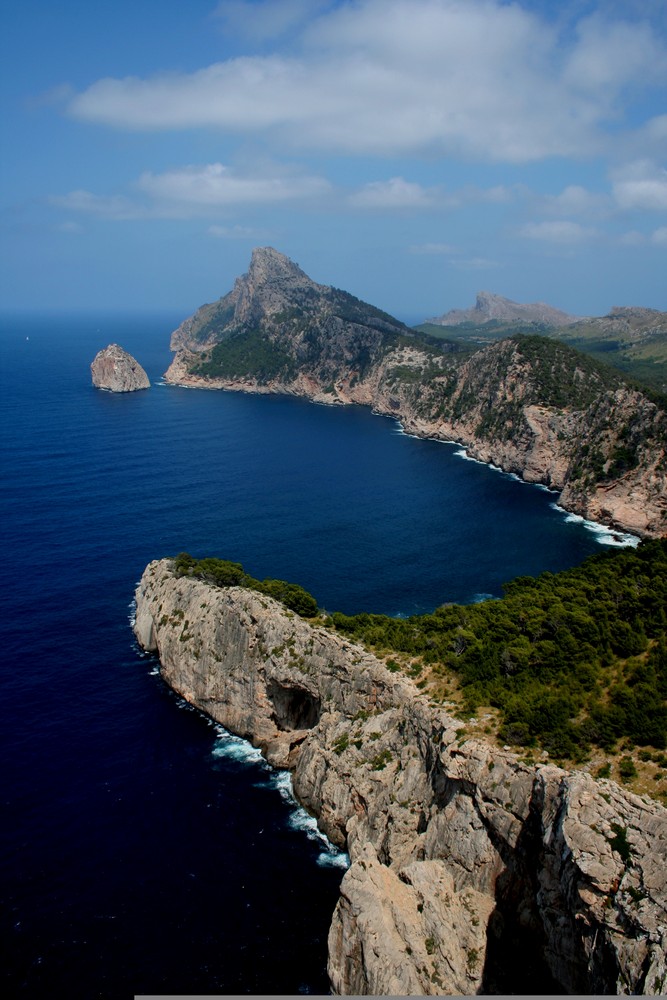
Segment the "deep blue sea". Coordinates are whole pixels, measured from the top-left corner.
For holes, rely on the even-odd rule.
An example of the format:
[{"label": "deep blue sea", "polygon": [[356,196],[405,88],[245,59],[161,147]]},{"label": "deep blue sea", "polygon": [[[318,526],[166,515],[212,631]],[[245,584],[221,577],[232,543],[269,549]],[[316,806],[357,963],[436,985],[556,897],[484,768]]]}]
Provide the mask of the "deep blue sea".
[{"label": "deep blue sea", "polygon": [[[346,860],[329,847],[291,797],[288,779],[272,772],[247,744],[229,737],[165,688],[151,659],[137,649],[130,626],[134,588],[147,561],[183,551],[238,560],[255,577],[273,576],[300,583],[327,609],[407,614],[500,594],[503,582],[517,575],[570,567],[612,539],[557,510],[557,496],[471,461],[455,446],[410,438],[394,422],[357,407],[330,408],[288,398],[183,389],[159,384],[170,359],[169,334],[183,316],[4,318],[0,324],[1,519],[6,557],[1,602],[2,819],[0,848],[4,993],[12,997],[127,998],[140,993],[327,993],[326,935]],[[154,383],[149,391],[116,396],[92,388],[89,365],[97,350],[116,341],[136,356]]]}]

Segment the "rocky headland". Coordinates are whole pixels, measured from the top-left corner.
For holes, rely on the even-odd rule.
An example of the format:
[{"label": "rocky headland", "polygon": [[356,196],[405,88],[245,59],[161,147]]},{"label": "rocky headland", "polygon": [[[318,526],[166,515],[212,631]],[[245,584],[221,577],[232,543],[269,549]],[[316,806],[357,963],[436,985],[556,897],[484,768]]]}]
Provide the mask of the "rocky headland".
[{"label": "rocky headland", "polygon": [[136,391],[150,388],[150,382],[145,371],[135,358],[117,344],[111,344],[97,353],[91,365],[92,382],[95,387],[109,391],[119,393]]},{"label": "rocky headland", "polygon": [[340,290],[315,283],[295,263],[271,248],[254,249],[248,272],[236,280],[233,290],[217,302],[202,307],[172,334],[171,348],[176,353],[165,380],[187,386],[299,395],[321,403],[359,403],[399,420],[409,433],[462,443],[473,457],[560,492],[564,508],[614,528],[644,536],[658,536],[667,533],[667,415],[660,404],[612,370],[553,338],[517,334],[473,352],[459,344],[422,335],[377,309]]},{"label": "rocky headland", "polygon": [[528,765],[509,752],[468,737],[465,724],[449,715],[406,677],[392,672],[375,656],[322,625],[300,617],[269,596],[236,586],[219,587],[177,572],[171,559],[149,563],[137,588],[135,632],[141,647],[158,655],[163,678],[190,703],[261,748],[272,765],[291,770],[295,793],[333,842],[348,850],[352,865],[344,876],[329,935],[329,976],[335,994],[418,995],[500,993],[663,994],[667,981],[667,810],[608,781],[545,764]]}]

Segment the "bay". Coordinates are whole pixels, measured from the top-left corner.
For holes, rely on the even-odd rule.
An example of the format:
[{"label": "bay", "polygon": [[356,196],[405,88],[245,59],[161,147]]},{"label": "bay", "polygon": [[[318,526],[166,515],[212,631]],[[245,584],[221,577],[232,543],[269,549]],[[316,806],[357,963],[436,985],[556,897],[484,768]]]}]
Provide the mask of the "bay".
[{"label": "bay", "polygon": [[[290,798],[289,789],[247,746],[230,738],[164,688],[152,659],[141,655],[131,635],[132,593],[147,561],[183,551],[238,560],[255,577],[272,576],[300,583],[327,609],[408,615],[445,603],[501,595],[503,582],[515,576],[571,567],[612,539],[557,510],[557,496],[463,459],[457,446],[410,438],[395,423],[357,407],[332,408],[289,398],[184,389],[160,383],[169,361],[168,338],[181,316],[4,316],[0,324],[0,387],[2,490],[0,505],[7,561],[1,597],[3,808],[0,858],[3,936],[8,947],[2,975],[12,996],[129,997],[137,993],[326,993],[326,935],[344,865]],[[116,341],[138,358],[154,384],[148,392],[114,395],[92,388],[89,367],[95,352]]]}]

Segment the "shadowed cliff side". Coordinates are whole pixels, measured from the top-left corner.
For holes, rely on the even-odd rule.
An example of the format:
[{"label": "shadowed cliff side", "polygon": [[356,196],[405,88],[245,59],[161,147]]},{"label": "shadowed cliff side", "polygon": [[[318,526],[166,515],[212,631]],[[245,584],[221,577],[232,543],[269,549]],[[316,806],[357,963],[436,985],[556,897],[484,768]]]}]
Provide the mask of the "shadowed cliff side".
[{"label": "shadowed cliff side", "polygon": [[335,994],[427,995],[487,992],[558,992],[660,995],[666,982],[667,890],[667,810],[603,780],[549,766],[527,766],[508,753],[466,738],[459,723],[361,647],[296,615],[267,595],[236,587],[215,587],[193,577],[177,576],[169,559],[148,565],[138,588],[135,633],[141,646],[159,656],[163,678],[190,702],[231,730],[261,747],[271,763],[292,770],[295,792],[331,840],[349,850],[352,865],[344,877],[329,936],[329,973]]},{"label": "shadowed cliff side", "polygon": [[173,333],[171,345],[176,355],[165,376],[168,381],[188,386],[298,395],[324,403],[360,403],[400,420],[410,433],[463,443],[473,457],[562,492],[561,503],[567,509],[601,523],[646,536],[667,534],[667,415],[661,404],[625,382],[619,373],[557,341],[545,337],[516,335],[471,354],[459,344],[420,336],[386,314],[344,292],[315,283],[285,256],[268,247],[254,250],[248,272],[237,279],[233,290],[216,303],[202,307]]}]

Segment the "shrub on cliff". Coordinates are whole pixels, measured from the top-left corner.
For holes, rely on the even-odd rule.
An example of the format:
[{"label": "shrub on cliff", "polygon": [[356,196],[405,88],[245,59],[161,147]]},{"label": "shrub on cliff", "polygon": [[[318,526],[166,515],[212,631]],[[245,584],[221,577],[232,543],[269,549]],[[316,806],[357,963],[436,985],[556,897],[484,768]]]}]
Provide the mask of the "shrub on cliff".
[{"label": "shrub on cliff", "polygon": [[642,746],[667,747],[667,539],[644,542],[636,549],[593,556],[577,568],[557,574],[544,573],[537,578],[522,577],[505,586],[505,598],[468,606],[447,605],[430,614],[401,619],[365,614],[351,616],[335,613],[329,621],[336,629],[378,650],[405,652],[431,666],[435,676],[447,669],[456,672],[468,709],[489,703],[501,711],[503,739],[525,745],[538,742],[558,757],[576,757],[592,743],[610,750],[623,736]]},{"label": "shrub on cliff", "polygon": [[241,586],[267,595],[279,601],[289,609],[304,617],[312,617],[318,613],[316,600],[301,586],[283,581],[268,578],[260,581],[247,574],[241,564],[213,557],[208,557],[198,560],[186,553],[180,553],[174,560],[174,570],[177,575],[193,576],[213,585],[222,587],[231,586]]}]

